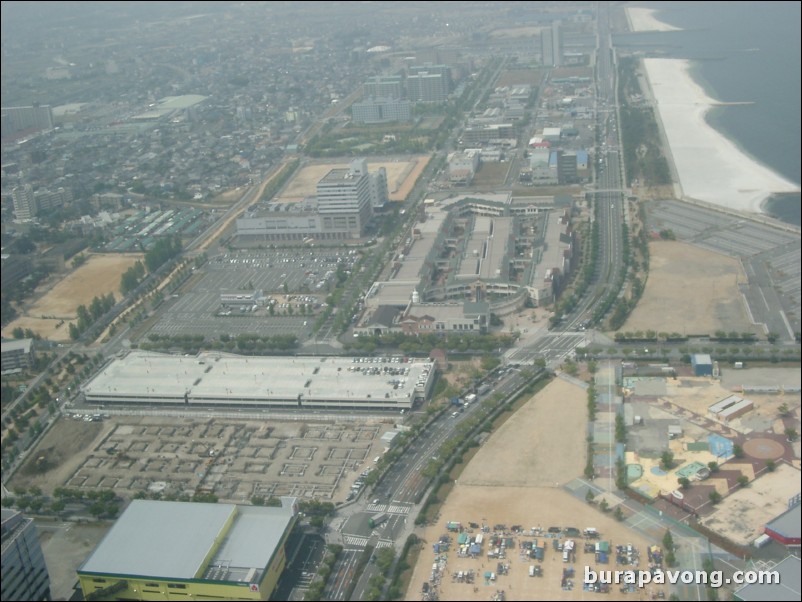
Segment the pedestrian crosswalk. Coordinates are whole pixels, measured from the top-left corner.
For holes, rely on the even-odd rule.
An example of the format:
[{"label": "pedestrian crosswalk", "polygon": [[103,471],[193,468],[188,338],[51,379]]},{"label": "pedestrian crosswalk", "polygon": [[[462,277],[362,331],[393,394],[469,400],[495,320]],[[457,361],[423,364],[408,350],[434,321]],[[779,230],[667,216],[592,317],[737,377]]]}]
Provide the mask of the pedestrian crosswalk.
[{"label": "pedestrian crosswalk", "polygon": [[366,507],[368,512],[373,513],[385,512],[389,514],[404,515],[408,515],[412,506],[399,504],[370,504]]},{"label": "pedestrian crosswalk", "polygon": [[363,548],[367,545],[368,541],[368,537],[363,537],[351,535],[344,535],[343,538],[344,543],[348,546],[352,546],[356,547]]}]

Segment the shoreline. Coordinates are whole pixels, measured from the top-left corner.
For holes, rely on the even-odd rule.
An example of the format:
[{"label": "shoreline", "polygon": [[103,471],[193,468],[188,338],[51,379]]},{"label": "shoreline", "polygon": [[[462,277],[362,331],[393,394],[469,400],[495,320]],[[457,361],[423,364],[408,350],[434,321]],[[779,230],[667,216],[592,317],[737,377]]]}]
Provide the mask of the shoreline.
[{"label": "shoreline", "polygon": [[654,15],[659,10],[645,7],[626,7],[625,12],[631,32],[656,32],[681,31],[681,29],[658,20]]},{"label": "shoreline", "polygon": [[[709,111],[716,106],[744,104],[747,111],[749,102],[734,103],[720,102],[710,97],[691,75],[691,61],[683,59],[645,58],[642,62],[652,102],[657,112],[656,117],[668,146],[666,150],[673,164],[682,198],[698,201],[734,210],[770,216],[764,208],[771,197],[781,194],[799,194],[800,187],[748,155],[731,140],[710,125],[706,118]],[[630,15],[631,8],[627,8],[627,17],[632,27],[652,26],[650,20],[654,20],[652,9],[647,9],[646,17]]]},{"label": "shoreline", "polygon": [[799,187],[746,154],[732,141],[709,125],[705,115],[714,107],[722,104],[709,97],[690,75],[690,62],[683,59],[647,59],[643,63],[654,100],[684,196],[738,210],[760,213],[765,202],[773,195],[784,193],[799,193]]}]

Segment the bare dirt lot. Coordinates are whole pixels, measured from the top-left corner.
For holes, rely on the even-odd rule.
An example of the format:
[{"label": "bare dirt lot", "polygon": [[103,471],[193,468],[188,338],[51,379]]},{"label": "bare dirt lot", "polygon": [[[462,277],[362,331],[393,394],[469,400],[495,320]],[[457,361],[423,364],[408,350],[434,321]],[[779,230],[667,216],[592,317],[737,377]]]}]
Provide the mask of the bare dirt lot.
[{"label": "bare dirt lot", "polygon": [[476,186],[498,186],[503,185],[507,174],[510,168],[510,164],[506,162],[490,162],[486,163],[482,163],[478,171],[475,176],[473,184]]},{"label": "bare dirt lot", "polygon": [[687,334],[711,334],[718,330],[759,333],[750,321],[738,285],[746,282],[746,276],[737,260],[681,242],[673,241],[655,241],[650,244],[650,271],[643,296],[623,327],[623,331],[654,330]]},{"label": "bare dirt lot", "polygon": [[459,480],[460,485],[492,486],[509,487],[554,487],[582,474],[585,461],[585,427],[587,415],[585,390],[559,379],[555,380],[518,411],[513,418],[505,422],[464,470]]},{"label": "bare dirt lot", "polygon": [[[403,201],[428,162],[429,157],[424,155],[396,160],[368,160],[368,168],[371,173],[381,167],[386,169],[390,201]],[[276,200],[280,202],[286,202],[301,201],[304,197],[315,195],[317,182],[332,169],[348,167],[347,163],[325,163],[304,166],[291,180]]]},{"label": "bare dirt lot", "polygon": [[[466,467],[444,505],[437,524],[426,528],[422,537],[426,542],[415,567],[406,600],[419,600],[422,584],[431,580],[434,555],[431,545],[446,533],[446,521],[456,521],[468,526],[469,522],[488,525],[492,529],[496,524],[521,525],[527,530],[533,527],[572,526],[581,529],[594,526],[612,546],[629,543],[640,549],[645,559],[646,541],[623,525],[562,489],[566,482],[581,475],[585,457],[586,393],[582,388],[557,379],[536,395],[493,434]],[[549,539],[537,538],[547,546],[544,562],[538,563],[519,555],[521,541],[533,540],[533,536],[515,536],[515,546],[502,562],[510,566],[509,574],[496,576],[496,581],[484,580],[485,571],[497,572],[498,560],[487,558],[488,545],[484,545],[481,555],[476,558],[459,557],[452,546],[439,587],[439,600],[486,600],[499,590],[504,590],[506,600],[578,600],[598,595],[582,591],[582,573],[585,564],[606,569],[611,566],[596,566],[594,556],[583,552],[583,539],[578,539],[576,557],[572,563],[563,563],[562,554],[554,550]],[[565,591],[561,585],[563,569],[570,566],[576,570],[573,589]],[[474,570],[478,576],[472,585],[451,578],[454,572]],[[544,577],[528,577],[530,564],[540,564]]]},{"label": "bare dirt lot", "polygon": [[111,425],[98,422],[88,422],[63,418],[54,425],[28,457],[27,461],[15,474],[9,484],[13,487],[27,488],[37,486],[46,492],[51,492],[57,487],[63,486],[69,477],[82,463],[86,454],[90,452],[102,439],[105,433],[109,432]]},{"label": "bare dirt lot", "polygon": [[61,486],[84,491],[111,489],[126,499],[145,490],[177,495],[192,495],[198,491],[215,494],[222,500],[244,504],[254,496],[269,497],[287,495],[344,501],[352,484],[360,472],[371,465],[370,459],[384,451],[380,436],[392,427],[392,423],[377,420],[360,423],[310,423],[199,417],[135,416],[114,416],[99,422],[62,418],[45,437],[12,480],[12,487],[38,486],[47,493]]},{"label": "bare dirt lot", "polygon": [[85,264],[59,281],[28,308],[22,316],[11,323],[2,331],[3,337],[10,337],[14,327],[29,328],[44,338],[57,341],[69,340],[68,323],[76,317],[76,308],[81,305],[88,306],[94,297],[113,293],[116,298],[120,298],[119,287],[122,274],[142,258],[142,254],[91,254]]}]

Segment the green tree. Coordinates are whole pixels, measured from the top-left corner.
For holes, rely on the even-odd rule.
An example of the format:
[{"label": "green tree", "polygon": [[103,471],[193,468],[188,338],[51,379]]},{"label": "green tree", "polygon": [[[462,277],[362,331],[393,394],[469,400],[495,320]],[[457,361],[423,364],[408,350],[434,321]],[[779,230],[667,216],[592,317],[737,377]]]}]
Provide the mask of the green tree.
[{"label": "green tree", "polygon": [[677,480],[682,489],[687,489],[690,487],[691,483],[690,479],[686,477],[681,477]]},{"label": "green tree", "polygon": [[623,415],[617,414],[615,418],[615,435],[617,443],[626,443],[626,429]]},{"label": "green tree", "polygon": [[673,452],[669,451],[665,451],[661,456],[661,468],[667,471],[673,468],[674,464],[674,457]]},{"label": "green tree", "polygon": [[722,498],[721,494],[714,490],[714,491],[710,492],[709,497],[711,503],[715,505],[719,503],[720,502]]},{"label": "green tree", "polygon": [[385,575],[392,565],[395,558],[395,553],[393,548],[380,548],[374,552],[375,563],[378,569]]},{"label": "green tree", "polygon": [[671,529],[667,529],[663,537],[662,542],[663,546],[666,551],[673,551],[674,547],[673,536],[670,530]]},{"label": "green tree", "polygon": [[776,463],[775,461],[770,459],[766,461],[766,469],[770,472],[774,472],[776,469]]},{"label": "green tree", "polygon": [[711,474],[719,471],[719,466],[717,462],[713,461],[707,463],[707,465]]},{"label": "green tree", "polygon": [[744,475],[741,475],[737,478],[737,482],[740,487],[745,487],[749,484],[749,480],[748,476]]}]

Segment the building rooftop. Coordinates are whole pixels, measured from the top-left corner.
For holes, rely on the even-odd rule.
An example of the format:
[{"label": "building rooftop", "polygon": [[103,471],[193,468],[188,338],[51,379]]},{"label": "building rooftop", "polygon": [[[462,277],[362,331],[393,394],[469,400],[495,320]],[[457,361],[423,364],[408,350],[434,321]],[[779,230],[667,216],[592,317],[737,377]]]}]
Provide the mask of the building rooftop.
[{"label": "building rooftop", "polygon": [[0,343],[0,348],[2,353],[6,353],[20,350],[27,354],[30,352],[33,339],[29,338],[25,339],[5,340]]},{"label": "building rooftop", "polygon": [[474,228],[466,247],[457,278],[462,279],[480,278],[484,280],[489,280],[498,278],[505,274],[505,268],[507,247],[512,226],[512,218],[477,216],[474,224]]},{"label": "building rooftop", "polygon": [[342,183],[346,181],[351,181],[355,179],[351,174],[350,170],[346,168],[333,168],[324,176],[319,180],[318,184],[333,184]]},{"label": "building rooftop", "polygon": [[411,304],[407,315],[419,318],[427,315],[437,321],[457,320],[464,317],[464,305],[461,303],[426,303],[422,304]]},{"label": "building rooftop", "polygon": [[301,398],[308,402],[343,402],[373,399],[389,404],[409,404],[414,398],[415,384],[421,374],[430,370],[431,362],[417,361],[403,365],[410,370],[396,389],[389,381],[390,377],[381,371],[377,374],[348,374],[363,366],[350,358],[334,357],[246,356],[204,351],[193,357],[136,351],[123,358],[113,361],[83,387],[88,402],[95,403],[104,401],[162,403],[183,403],[185,396],[189,402],[239,405],[273,401],[278,402]]},{"label": "building rooftop", "polygon": [[773,520],[766,525],[767,528],[787,538],[798,538],[802,537],[802,505],[798,503],[796,505]]},{"label": "building rooftop", "polygon": [[[283,507],[257,507],[222,504],[134,500],[80,568],[79,573],[178,579],[203,579],[234,581],[258,581],[296,513],[295,498],[282,498]],[[209,558],[218,544],[220,548]]]},{"label": "building rooftop", "polygon": [[758,583],[746,585],[734,592],[733,596],[735,600],[741,600],[745,602],[774,601],[798,601],[802,592],[802,579],[801,562],[799,557],[789,556],[770,569],[779,572],[780,583],[762,584]]},{"label": "building rooftop", "polygon": [[208,97],[200,95],[182,95],[180,96],[168,96],[159,100],[146,111],[131,118],[138,120],[153,120],[168,116],[174,112],[190,108],[206,100]]},{"label": "building rooftop", "polygon": [[202,504],[140,500],[134,500],[125,511],[84,564],[79,568],[80,572],[190,579],[199,577],[204,568],[203,563],[217,538],[224,535],[224,527],[235,511],[235,506],[226,504]]}]

